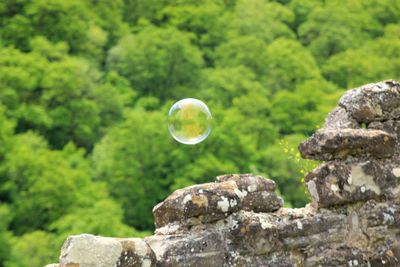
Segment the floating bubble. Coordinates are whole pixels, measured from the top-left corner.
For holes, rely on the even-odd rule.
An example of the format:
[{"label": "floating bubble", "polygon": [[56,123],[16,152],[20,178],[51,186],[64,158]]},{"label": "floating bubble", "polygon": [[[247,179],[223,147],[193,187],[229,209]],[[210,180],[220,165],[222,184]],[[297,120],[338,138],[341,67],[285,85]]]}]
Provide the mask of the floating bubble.
[{"label": "floating bubble", "polygon": [[175,140],[181,143],[186,144],[193,145],[201,142],[205,140],[209,135],[211,131],[211,124],[212,116],[210,111],[206,104],[201,101],[197,99],[191,98],[187,98],[179,101],[174,104],[169,111],[169,121],[168,128],[170,133]]}]

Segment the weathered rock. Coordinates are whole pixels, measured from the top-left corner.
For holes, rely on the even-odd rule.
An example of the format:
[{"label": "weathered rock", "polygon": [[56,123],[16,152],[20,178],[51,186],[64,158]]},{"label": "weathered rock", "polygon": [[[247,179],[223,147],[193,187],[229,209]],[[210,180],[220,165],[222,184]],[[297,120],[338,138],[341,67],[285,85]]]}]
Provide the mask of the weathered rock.
[{"label": "weathered rock", "polygon": [[386,132],[396,137],[395,153],[394,160],[399,161],[400,161],[400,143],[399,145],[400,139],[400,121],[392,120],[386,120],[388,121],[378,122],[379,121],[372,122],[368,124],[368,128],[371,129],[381,130]]},{"label": "weathered rock", "polygon": [[358,122],[350,116],[350,114],[342,107],[336,107],[335,109],[330,112],[325,120],[325,122],[323,128],[328,130],[329,129],[350,129],[348,128],[355,129],[360,128],[360,126]]},{"label": "weathered rock", "polygon": [[307,256],[304,266],[310,267],[331,266],[349,266],[366,267],[370,267],[368,256],[360,248],[354,247],[350,247],[343,245],[345,246],[330,246],[318,248],[313,250],[311,254]]},{"label": "weathered rock", "polygon": [[62,248],[60,259],[60,267],[134,267],[150,267],[155,266],[156,258],[154,253],[151,249],[142,239],[134,238],[127,238],[123,239],[109,238],[83,234],[84,235],[71,236],[67,239]]},{"label": "weathered rock", "polygon": [[311,172],[305,177],[305,181],[307,188],[315,203],[322,207],[328,207],[334,205],[363,201],[384,196],[387,199],[398,197],[400,190],[400,164],[393,163],[389,161],[380,161],[371,159],[362,161],[333,161],[322,164]]},{"label": "weathered rock", "polygon": [[350,156],[369,156],[379,158],[386,158],[394,156],[396,140],[394,136],[380,130],[354,129],[338,129],[336,130],[322,130],[317,132],[304,142],[300,144],[299,149],[302,157],[310,159],[323,160],[344,159]]},{"label": "weathered rock", "polygon": [[[230,239],[231,249],[242,255],[266,255],[283,251],[293,251],[306,248],[312,246],[318,246],[322,244],[340,242],[345,238],[348,232],[346,215],[342,214],[329,213],[323,214],[311,214],[298,219],[276,214],[256,214],[241,212],[236,216],[232,215],[228,221],[231,220],[236,222],[237,227],[233,228],[229,228],[228,238]],[[232,225],[231,221],[228,225]]]},{"label": "weathered rock", "polygon": [[226,266],[245,267],[257,267],[264,266],[283,267],[304,266],[304,256],[302,253],[295,251],[281,251],[283,252],[272,253],[268,255],[247,256],[243,256],[239,255],[232,259],[232,262]]},{"label": "weathered rock", "polygon": [[57,264],[49,264],[45,266],[43,267],[58,267],[61,265]]},{"label": "weathered rock", "polygon": [[[282,208],[275,212],[263,213],[242,210],[216,222],[197,225],[178,233],[163,235],[148,236],[145,240],[157,257],[157,266],[161,267],[212,266],[228,267],[233,266],[379,266],[396,266],[400,260],[400,202],[397,198],[392,201],[380,202],[371,199],[365,203],[360,202],[347,206],[342,206],[337,209],[316,209],[309,205],[305,208],[299,209],[290,209]],[[87,250],[88,246],[99,246],[97,241],[92,241],[83,247],[80,243],[75,250]],[[80,255],[80,262],[65,266],[88,266],[84,260],[88,257]],[[110,258],[109,254],[114,254],[113,249],[105,251],[96,249],[105,258]],[[102,263],[94,266],[105,266]]]},{"label": "weathered rock", "polygon": [[391,80],[381,82],[362,86],[349,91],[343,95],[339,102],[339,105],[346,109],[349,114],[357,121],[361,123],[366,123],[374,121],[379,121],[397,118],[400,118],[400,85],[398,82]]},{"label": "weathered rock", "polygon": [[[243,211],[233,214],[224,219],[212,224],[207,224],[185,233],[170,235],[157,235],[146,238],[146,242],[150,245],[157,256],[159,266],[172,266],[176,267],[183,266],[292,266],[292,264],[304,262],[304,254],[296,251],[313,246],[317,247],[328,242],[340,242],[347,236],[347,215],[330,213],[322,215],[317,215],[309,211],[305,211],[301,214],[287,210],[271,214]],[[274,265],[283,263],[287,265]]]},{"label": "weathered rock", "polygon": [[131,267],[135,266],[146,267],[150,267],[155,266],[156,262],[156,257],[154,253],[148,244],[143,240],[139,238],[118,238],[117,240],[121,243],[122,247],[122,252],[119,258],[116,267]]},{"label": "weathered rock", "polygon": [[370,259],[370,266],[383,266],[398,267],[400,264],[400,237],[391,238],[386,237],[385,239],[377,243],[374,248],[374,252]]},{"label": "weathered rock", "polygon": [[146,241],[157,255],[158,266],[167,267],[190,266],[224,266],[227,258],[227,253],[225,239],[223,232],[213,225],[210,226],[200,231],[192,231],[186,234],[166,235],[157,235],[146,238]]},{"label": "weathered rock", "polygon": [[249,211],[241,211],[230,215],[226,218],[214,223],[195,226],[190,231],[169,235],[156,235],[145,239],[155,252],[157,256],[158,266],[173,266],[177,267],[186,266],[358,266],[367,266],[371,259],[380,259],[384,254],[384,261],[391,262],[400,259],[399,251],[400,227],[400,206],[394,202],[383,203],[372,200],[364,204],[346,207],[336,210],[317,210],[309,206],[304,209],[284,209],[271,213],[257,213]]},{"label": "weathered rock", "polygon": [[384,237],[375,231],[381,232],[382,228],[387,229],[392,229],[397,230],[397,233],[400,233],[400,204],[393,202],[379,202],[372,200],[362,205],[357,211],[360,220],[365,227],[365,232],[370,240],[374,239],[378,240]]},{"label": "weathered rock", "polygon": [[400,121],[390,120],[386,120],[388,121],[378,122],[379,121],[369,123],[368,126],[369,129],[381,130],[386,132],[394,136],[396,136],[397,140],[400,140]]},{"label": "weathered rock", "polygon": [[370,266],[389,266],[398,267],[400,264],[400,204],[395,202],[378,202],[374,200],[371,200],[354,209],[353,215],[357,216],[358,223],[357,227],[361,229],[362,233],[366,236],[367,243],[363,246],[368,248],[368,253],[370,261]]},{"label": "weathered rock", "polygon": [[278,210],[282,205],[282,200],[274,193],[275,183],[271,180],[264,179],[262,176],[246,175],[233,175],[217,177],[217,182],[197,185],[178,190],[161,203],[154,207],[153,212],[157,227],[162,227],[170,223],[178,222],[182,225],[194,225],[202,223],[216,221],[223,218],[232,213],[241,210],[251,210],[259,212],[268,212]]}]

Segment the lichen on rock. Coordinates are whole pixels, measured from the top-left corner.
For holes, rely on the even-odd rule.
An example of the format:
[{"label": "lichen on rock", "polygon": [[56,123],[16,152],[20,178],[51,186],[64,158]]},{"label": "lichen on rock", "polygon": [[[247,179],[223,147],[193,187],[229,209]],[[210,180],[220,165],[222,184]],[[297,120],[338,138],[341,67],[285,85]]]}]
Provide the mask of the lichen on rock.
[{"label": "lichen on rock", "polygon": [[278,209],[283,205],[282,201],[275,193],[275,182],[265,179],[262,177],[248,174],[238,175],[221,176],[217,177],[215,183],[196,185],[175,191],[174,193],[161,203],[154,207],[153,212],[155,217],[156,227],[162,227],[172,223],[178,223],[182,225],[192,225],[210,222],[217,221],[226,217],[230,214],[242,210],[252,210],[260,212],[270,212]]}]

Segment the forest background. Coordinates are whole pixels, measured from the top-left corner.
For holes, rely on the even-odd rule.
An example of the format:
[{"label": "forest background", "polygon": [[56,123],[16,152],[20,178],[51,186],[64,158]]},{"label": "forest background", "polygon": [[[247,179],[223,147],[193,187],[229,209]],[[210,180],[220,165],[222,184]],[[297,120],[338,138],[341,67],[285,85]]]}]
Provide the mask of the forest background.
[{"label": "forest background", "polygon": [[[0,267],[38,267],[57,260],[60,246],[69,234],[88,233],[110,236],[139,236],[150,234],[154,227],[151,208],[174,190],[192,184],[212,181],[216,175],[227,173],[256,173],[275,180],[287,206],[302,207],[308,200],[302,182],[302,175],[315,164],[300,160],[296,145],[323,124],[323,119],[345,89],[389,78],[400,79],[400,0],[388,0],[152,0],[0,0]],[[174,102],[185,97],[199,98],[209,105],[214,118],[214,128],[208,139],[195,146],[182,145],[173,140],[167,129],[167,111]]]}]

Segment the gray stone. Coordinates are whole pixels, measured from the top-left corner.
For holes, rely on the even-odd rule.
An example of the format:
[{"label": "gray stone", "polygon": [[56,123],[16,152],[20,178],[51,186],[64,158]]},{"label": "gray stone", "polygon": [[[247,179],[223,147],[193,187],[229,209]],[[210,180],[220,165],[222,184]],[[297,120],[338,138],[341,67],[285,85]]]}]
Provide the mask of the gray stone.
[{"label": "gray stone", "polygon": [[137,238],[119,238],[115,240],[117,240],[121,243],[122,247],[122,252],[119,258],[117,263],[117,267],[151,267],[155,266],[156,260],[156,256],[150,247],[143,239]]},{"label": "gray stone", "polygon": [[400,163],[395,163],[388,161],[370,160],[360,161],[333,161],[322,164],[309,173],[305,178],[305,182],[308,190],[313,200],[321,207],[326,207],[361,201],[365,201],[371,199],[383,197],[387,199],[392,199],[398,197],[400,190]]},{"label": "gray stone", "polygon": [[399,266],[400,252],[400,236],[392,238],[393,237],[387,237],[382,240],[378,242],[374,245],[373,254],[370,258],[370,266],[382,266],[397,267]]},{"label": "gray stone", "polygon": [[315,203],[322,207],[326,207],[367,200],[384,196],[385,198],[389,199],[397,197],[400,192],[400,164],[389,162],[391,161],[382,161],[370,159],[361,161],[333,161],[322,164],[305,176],[305,183],[310,194]]},{"label": "gray stone", "polygon": [[399,145],[400,137],[400,121],[392,120],[386,120],[388,121],[378,122],[379,121],[372,122],[368,124],[368,128],[371,129],[381,130],[386,132],[396,137],[395,154],[395,160],[400,161],[400,143]]},{"label": "gray stone", "polygon": [[368,256],[366,253],[359,248],[355,247],[341,246],[334,246],[328,246],[315,249],[309,256],[308,254],[305,261],[304,266],[310,267],[331,266],[348,266],[367,267],[371,267],[369,263]]},{"label": "gray stone", "polygon": [[391,80],[365,85],[346,92],[339,101],[339,105],[346,109],[349,114],[357,121],[361,123],[366,123],[374,121],[379,121],[397,118],[400,118],[400,85],[397,81]]},{"label": "gray stone", "polygon": [[[237,185],[239,189],[239,190],[258,191],[273,191],[276,189],[276,185],[274,181],[272,180],[266,179],[261,176],[256,176],[252,174],[228,174],[224,175],[221,175],[216,177],[216,182],[220,183],[225,182],[234,181]],[[248,190],[250,186],[253,190]]]},{"label": "gray stone", "polygon": [[345,238],[347,234],[347,220],[345,215],[332,213],[322,214],[314,214],[297,219],[284,216],[276,216],[269,214],[259,214],[255,215],[250,213],[240,213],[237,217],[233,216],[232,220],[237,221],[237,228],[229,230],[229,236],[231,239],[231,243],[235,250],[244,255],[261,255],[284,251],[298,250],[312,246],[316,246],[330,242],[339,242]]},{"label": "gray stone", "polygon": [[81,234],[83,235],[70,236],[65,242],[62,248],[60,259],[60,267],[151,267],[155,266],[156,258],[154,253],[150,248],[143,240],[136,238],[132,238],[120,239],[103,237],[86,234]]},{"label": "gray stone", "polygon": [[369,156],[379,158],[388,158],[394,156],[396,140],[394,136],[380,130],[356,129],[338,129],[336,130],[320,130],[314,134],[304,142],[300,144],[299,149],[302,157],[310,159],[323,160],[344,159],[350,156]]},{"label": "gray stone", "polygon": [[190,231],[169,235],[156,235],[145,239],[156,254],[159,266],[173,266],[177,267],[190,266],[369,266],[370,260],[384,259],[388,262],[398,261],[400,226],[400,206],[394,202],[378,202],[371,200],[363,204],[357,204],[335,210],[318,210],[308,206],[302,209],[281,209],[272,213],[257,213],[250,211],[239,211],[217,222],[195,226]]},{"label": "gray stone", "polygon": [[157,255],[158,266],[167,267],[192,266],[223,266],[226,261],[226,247],[224,237],[220,231],[212,225],[197,231],[192,231],[185,234],[167,235],[157,235],[146,238],[146,241]]},{"label": "gray stone", "polygon": [[390,120],[386,120],[388,121],[378,122],[379,121],[369,123],[368,125],[368,129],[382,130],[396,137],[398,141],[400,137],[400,121]]},{"label": "gray stone", "polygon": [[217,182],[197,185],[178,190],[161,203],[154,207],[153,212],[157,228],[162,227],[170,223],[178,222],[182,225],[194,225],[219,220],[234,212],[241,210],[251,210],[259,212],[268,212],[277,210],[283,205],[282,200],[274,193],[275,183],[260,176],[248,175],[227,175],[217,177]]},{"label": "gray stone", "polygon": [[[379,202],[379,200],[373,200],[340,206],[336,209],[316,209],[312,205],[299,209],[292,209],[282,208],[274,212],[262,213],[242,210],[234,213],[225,218],[215,222],[196,225],[183,231],[165,235],[157,234],[138,241],[149,246],[149,251],[154,251],[158,267],[215,266],[227,267],[232,266],[361,266],[396,266],[400,259],[400,199],[396,198],[391,201]],[[122,245],[120,251],[138,251],[136,241],[127,246],[116,239]],[[78,261],[65,266],[84,267],[86,256],[80,255]],[[79,243],[77,249],[87,250],[88,247],[99,246],[98,241],[87,239],[91,242],[83,247]],[[107,250],[100,254],[104,258],[110,258],[110,254],[117,254]],[[105,266],[103,262],[94,266]],[[133,266],[147,266],[142,264]]]},{"label": "gray stone", "polygon": [[384,203],[371,200],[362,205],[358,210],[358,214],[363,224],[366,228],[365,232],[369,235],[368,238],[371,239],[376,238],[377,240],[383,237],[378,234],[374,234],[374,229],[378,229],[381,230],[383,226],[386,229],[392,229],[397,230],[397,233],[400,233],[400,204],[393,202],[384,202]]},{"label": "gray stone", "polygon": [[350,128],[355,129],[360,128],[360,126],[358,122],[350,116],[350,114],[342,107],[336,107],[335,109],[330,112],[325,120],[325,122],[323,128],[326,129],[346,129]]},{"label": "gray stone", "polygon": [[77,266],[82,267],[108,267],[115,266],[122,252],[122,246],[119,242],[112,238],[107,238],[84,234],[82,235],[74,236],[70,236],[63,245],[60,260],[61,267]]},{"label": "gray stone", "polygon": [[302,253],[295,251],[281,251],[283,252],[272,253],[268,255],[246,256],[242,256],[240,255],[234,258],[228,266],[258,267],[262,266],[285,267],[304,266],[304,256]]}]

